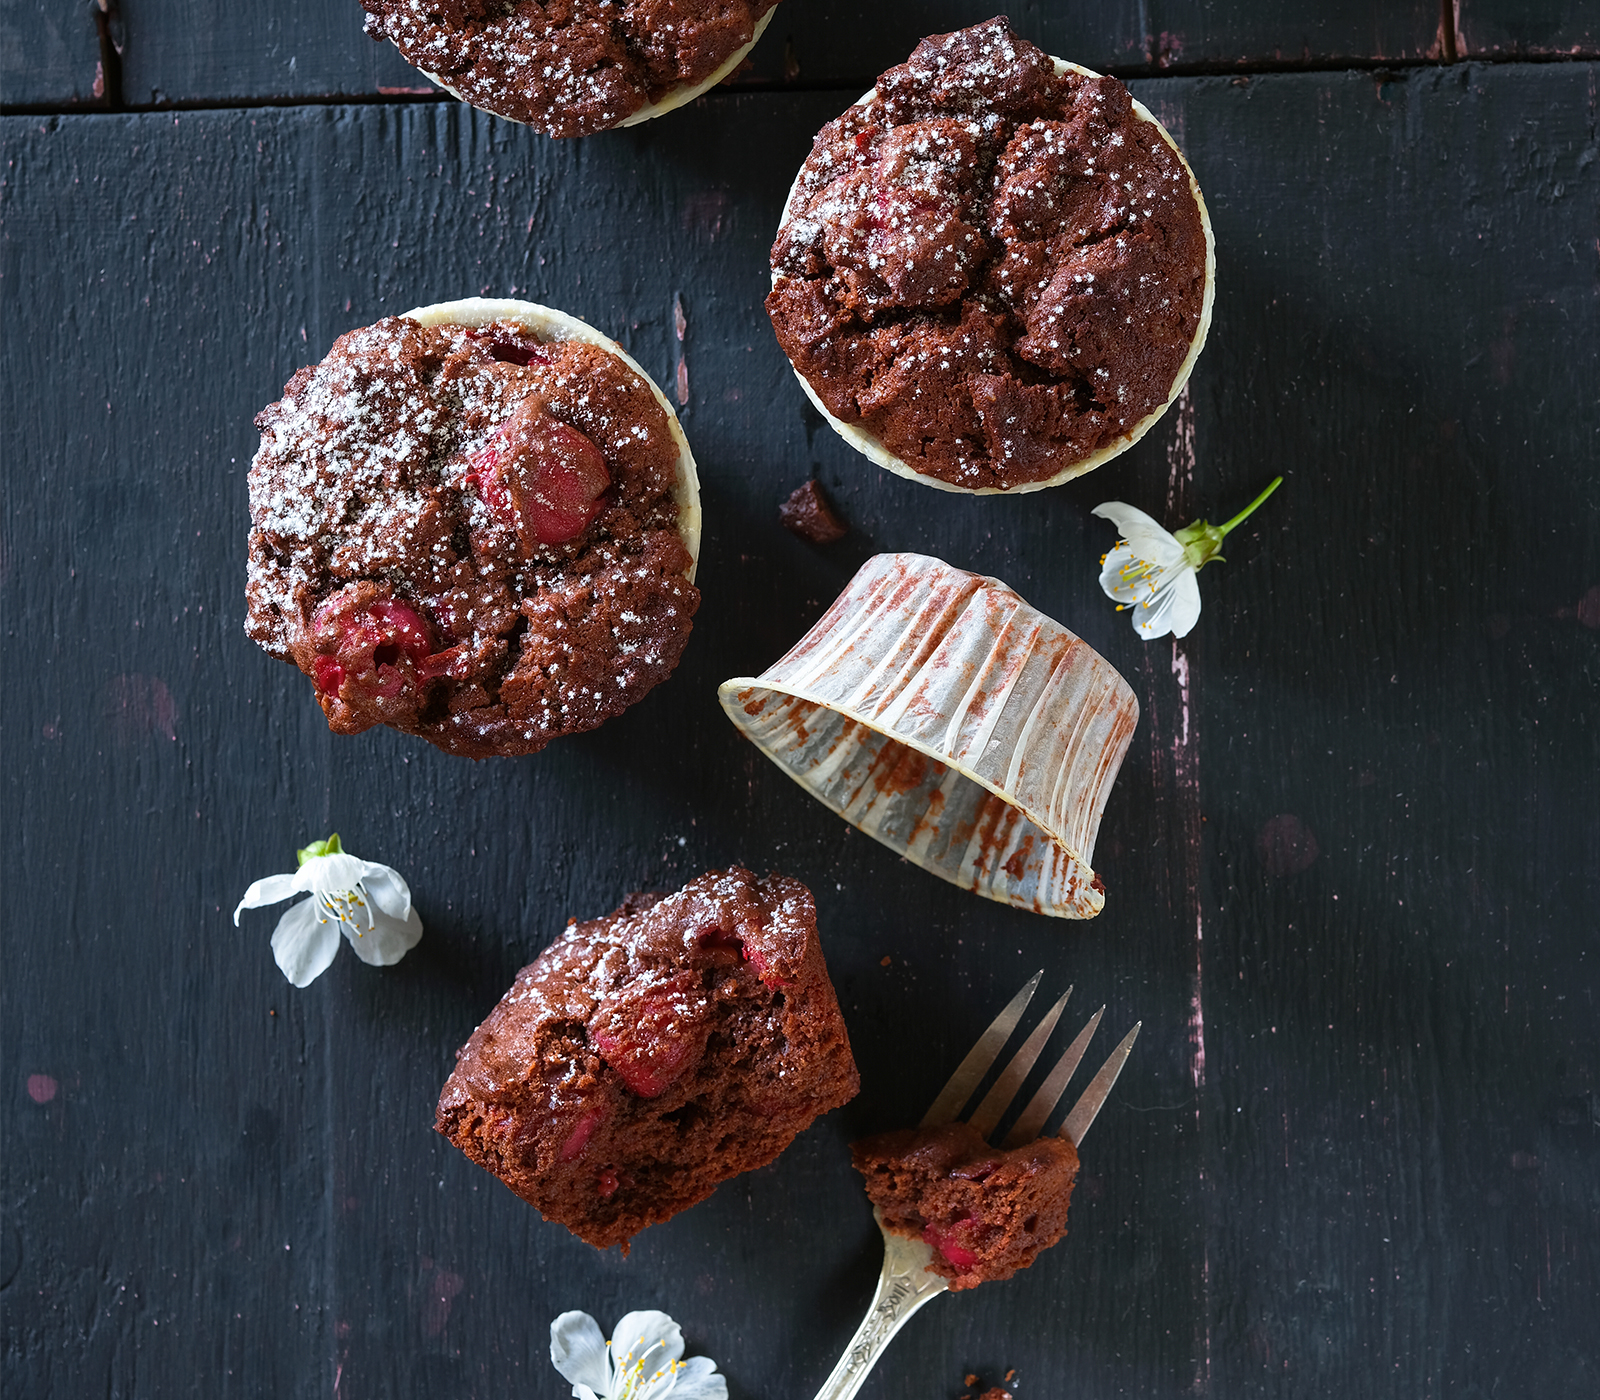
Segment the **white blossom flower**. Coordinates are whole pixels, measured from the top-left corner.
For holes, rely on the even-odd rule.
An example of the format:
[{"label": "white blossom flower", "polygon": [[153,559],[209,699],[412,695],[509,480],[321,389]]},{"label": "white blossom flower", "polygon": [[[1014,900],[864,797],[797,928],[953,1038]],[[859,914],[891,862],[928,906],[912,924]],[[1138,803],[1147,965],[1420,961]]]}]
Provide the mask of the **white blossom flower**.
[{"label": "white blossom flower", "polygon": [[362,960],[371,965],[396,964],[422,937],[423,928],[404,879],[392,868],[344,854],[337,834],[297,851],[298,869],[294,874],[273,875],[252,883],[232,916],[237,927],[242,910],[276,903],[309,890],[314,897],[293,906],[281,918],[271,939],[276,964],[295,987],[305,987],[332,964],[341,931]]},{"label": "white blossom flower", "polygon": [[1241,512],[1219,527],[1200,519],[1173,534],[1144,512],[1119,501],[1104,502],[1091,513],[1113,522],[1122,538],[1101,560],[1100,587],[1117,602],[1119,611],[1132,608],[1134,629],[1147,641],[1170,633],[1177,638],[1186,636],[1198,620],[1202,606],[1196,573],[1209,562],[1221,562],[1222,540],[1272,494],[1284,478],[1278,477]]},{"label": "white blossom flower", "polygon": [[655,1311],[630,1312],[616,1324],[613,1339],[607,1343],[593,1317],[580,1311],[568,1311],[551,1322],[551,1363],[571,1383],[575,1400],[667,1400],[728,1400],[725,1377],[715,1373],[715,1363],[704,1356],[680,1360],[685,1346],[678,1324],[668,1315]]}]

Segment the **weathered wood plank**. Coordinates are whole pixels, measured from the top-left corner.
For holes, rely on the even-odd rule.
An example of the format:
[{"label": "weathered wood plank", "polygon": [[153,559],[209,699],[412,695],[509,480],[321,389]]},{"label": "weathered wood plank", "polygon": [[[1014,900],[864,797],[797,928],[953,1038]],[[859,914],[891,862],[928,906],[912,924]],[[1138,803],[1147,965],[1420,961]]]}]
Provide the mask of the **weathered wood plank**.
[{"label": "weathered wood plank", "polygon": [[0,105],[73,107],[100,101],[105,95],[105,75],[101,67],[101,45],[96,6],[92,0],[0,0]]},{"label": "weathered wood plank", "polygon": [[1455,9],[1456,43],[1459,57],[1504,57],[1537,58],[1600,55],[1600,11],[1582,0],[1458,0]]},{"label": "weathered wood plank", "polygon": [[[1326,65],[1350,61],[1414,61],[1438,55],[1438,10],[1431,0],[1341,0],[1338,4],[1266,3],[1220,10],[1202,0],[1159,0],[1152,5],[1123,0],[1068,6],[1025,0],[1009,9],[1018,31],[1057,54],[1092,67],[1131,74],[1173,68]],[[388,44],[374,44],[361,34],[361,12],[354,0],[285,0],[271,7],[200,15],[184,0],[129,0],[125,6],[131,35],[122,70],[124,93],[129,106],[327,99],[429,87]],[[736,83],[866,86],[879,71],[904,60],[919,37],[988,19],[995,7],[975,0],[938,0],[935,4],[854,6],[838,0],[787,0]]]},{"label": "weathered wood plank", "polygon": [[[1578,1319],[1600,1281],[1600,1246],[1582,1203],[1597,1160],[1600,1050],[1593,961],[1574,936],[1600,881],[1600,829],[1588,798],[1600,755],[1596,324],[1589,120],[1592,68],[1467,68],[1394,79],[1273,79],[1188,89],[1183,126],[1219,223],[1219,310],[1205,383],[1195,391],[1197,471],[1286,471],[1286,487],[1204,588],[1227,611],[1203,618],[1191,667],[1205,677],[1201,743],[1206,834],[1207,1066],[1225,1065],[1209,1143],[1217,1227],[1210,1239],[1212,1374],[1218,1394],[1578,1392],[1595,1361]],[[1222,513],[1250,494],[1242,483],[1211,499]]]},{"label": "weathered wood plank", "polygon": [[354,0],[306,0],[198,14],[193,6],[164,0],[128,0],[129,43],[123,58],[122,91],[127,106],[308,100],[437,92],[426,78],[401,58],[392,44],[370,40],[362,30],[364,13]]},{"label": "weathered wood plank", "polygon": [[[850,453],[806,409],[760,313],[765,251],[790,175],[840,94],[720,95],[640,131],[561,145],[452,105],[8,120],[0,278],[12,310],[0,394],[9,439],[3,588],[11,685],[0,696],[16,879],[1,886],[0,1056],[13,1083],[4,1167],[6,1377],[19,1393],[556,1394],[544,1333],[555,1312],[665,1306],[732,1377],[734,1396],[810,1394],[853,1326],[875,1271],[875,1239],[843,1145],[920,1107],[993,1008],[1037,967],[1145,1036],[1087,1151],[1070,1240],[1017,1280],[937,1303],[914,1322],[866,1396],[957,1395],[967,1371],[1017,1369],[1023,1395],[1190,1394],[1571,1392],[1600,1362],[1587,1314],[1600,1279],[1592,1194],[1600,1065],[1592,958],[1599,700],[1592,213],[1600,171],[1585,159],[1590,65],[1145,82],[1135,89],[1179,134],[1206,190],[1219,236],[1219,316],[1182,411],[1120,462],[1041,499],[959,501],[886,476]],[[680,674],[623,719],[527,761],[470,765],[387,733],[332,739],[299,676],[255,651],[240,631],[249,417],[342,330],[420,302],[487,291],[546,299],[615,332],[663,382],[675,371],[674,296],[687,310],[688,430],[706,483],[705,603]],[[775,1164],[639,1240],[630,1259],[596,1255],[529,1211],[429,1132],[431,1105],[456,1045],[562,920],[735,858],[809,881],[866,1087]],[[1070,928],[988,906],[909,868],[805,799],[721,719],[714,684],[776,657],[873,549],[919,549],[1005,578],[1124,669],[1146,710],[1096,852],[1110,895],[1100,920]],[[285,986],[266,952],[273,914],[227,920],[242,887],[330,829],[409,876],[429,933],[405,964],[377,973],[347,956],[304,994]],[[1286,487],[1202,581],[1207,611],[1186,642],[1142,645],[1094,586],[1103,498],[1217,519],[1282,469]],[[855,529],[819,552],[777,526],[776,502],[815,472]]]}]

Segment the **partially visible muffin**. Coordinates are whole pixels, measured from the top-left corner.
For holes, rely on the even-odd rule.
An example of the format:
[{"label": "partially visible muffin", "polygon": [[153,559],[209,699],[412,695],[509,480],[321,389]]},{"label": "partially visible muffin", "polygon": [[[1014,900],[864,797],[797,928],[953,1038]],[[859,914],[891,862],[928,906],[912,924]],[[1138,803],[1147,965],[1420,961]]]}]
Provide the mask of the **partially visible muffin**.
[{"label": "partially visible muffin", "polygon": [[672,896],[635,894],[610,916],[574,923],[518,975],[511,989],[463,1047],[439,1100],[436,1129],[543,1214],[598,1248],[607,1248],[707,1197],[722,1180],[769,1163],[818,1116],[852,1099],[860,1084],[818,938],[812,896],[802,883],[776,874],[761,880],[737,867],[706,873]]},{"label": "partially visible muffin", "polygon": [[957,1291],[1011,1276],[1064,1236],[1069,1203],[1078,1168],[1077,1151],[1066,1137],[1047,1137],[1011,1150],[992,1149],[969,1123],[960,1122],[942,1126],[890,1132],[853,1144],[853,1163],[866,1179],[867,1193],[890,1232],[924,1239],[933,1249],[931,1267]]},{"label": "partially visible muffin", "polygon": [[1209,323],[1213,261],[1209,228],[1198,189],[1176,146],[1119,81],[1055,61],[997,20],[922,41],[906,64],[882,74],[873,92],[821,131],[795,182],[771,256],[773,286],[766,303],[779,341],[812,398],[850,443],[890,470],[949,490],[1030,490],[1068,479],[1125,448],[1152,424],[1185,382]]},{"label": "partially visible muffin", "polygon": [[700,522],[694,464],[669,406],[632,360],[582,323],[531,304],[462,302],[384,320],[341,337],[321,364],[300,370],[256,422],[263,438],[249,473],[251,516],[246,630],[264,649],[307,674],[333,731],[350,735],[381,723],[474,758],[536,752],[556,737],[591,729],[639,700],[672,672],[687,642],[699,597],[693,578]]},{"label": "partially visible muffin", "polygon": [[778,0],[524,0],[362,0],[369,36],[393,41],[404,57],[431,79],[471,105],[560,137],[578,136],[641,121],[677,107],[722,80],[737,66],[764,28]]}]

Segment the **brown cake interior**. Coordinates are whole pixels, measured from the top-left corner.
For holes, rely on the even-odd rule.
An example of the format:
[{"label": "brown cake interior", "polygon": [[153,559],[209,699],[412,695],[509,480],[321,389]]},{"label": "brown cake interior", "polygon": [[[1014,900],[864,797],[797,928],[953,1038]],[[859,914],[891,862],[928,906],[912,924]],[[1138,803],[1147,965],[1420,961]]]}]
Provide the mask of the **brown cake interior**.
[{"label": "brown cake interior", "polygon": [[853,1098],[860,1082],[817,936],[811,893],[796,880],[735,869],[704,874],[673,896],[634,895],[610,916],[573,924],[527,968],[465,1046],[439,1100],[437,1129],[536,1208],[596,1247],[607,1248],[705,1198],[722,1180],[772,1161],[815,1117]]},{"label": "brown cake interior", "polygon": [[892,1132],[854,1143],[851,1154],[886,1228],[899,1234],[923,1238],[933,1249],[932,1269],[950,1280],[952,1291],[1010,1277],[1065,1235],[1068,1206],[1078,1167],[1077,1151],[1065,1137],[1047,1137],[1008,1151],[990,1147],[969,1124],[957,1124]]}]

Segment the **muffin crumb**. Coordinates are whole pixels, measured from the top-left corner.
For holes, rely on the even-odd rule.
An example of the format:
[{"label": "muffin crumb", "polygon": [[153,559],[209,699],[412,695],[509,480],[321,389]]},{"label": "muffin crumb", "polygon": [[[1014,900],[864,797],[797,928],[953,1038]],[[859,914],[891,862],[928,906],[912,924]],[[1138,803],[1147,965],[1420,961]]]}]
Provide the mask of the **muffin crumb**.
[{"label": "muffin crumb", "polygon": [[793,534],[814,544],[829,544],[848,534],[848,528],[814,479],[810,479],[794,491],[779,507],[780,522]]}]

